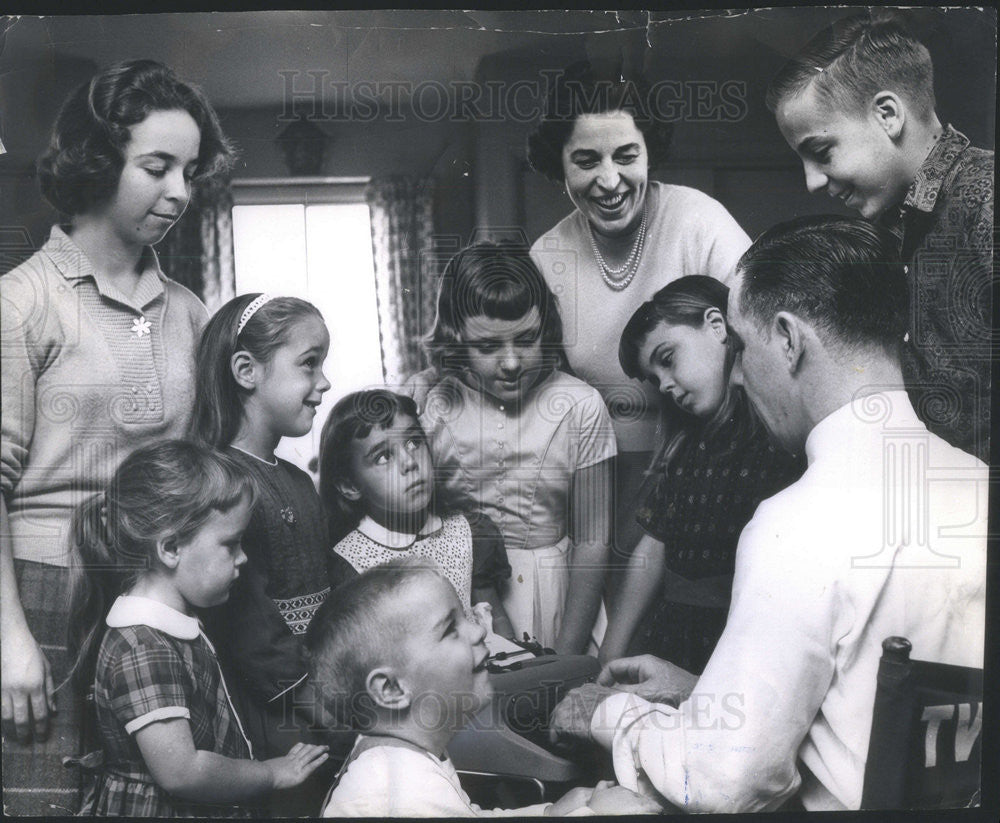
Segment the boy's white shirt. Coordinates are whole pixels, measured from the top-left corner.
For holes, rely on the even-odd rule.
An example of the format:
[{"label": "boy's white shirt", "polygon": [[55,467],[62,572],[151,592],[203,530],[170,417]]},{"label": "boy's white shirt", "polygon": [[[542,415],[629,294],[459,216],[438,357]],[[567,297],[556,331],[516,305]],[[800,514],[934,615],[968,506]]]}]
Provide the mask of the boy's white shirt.
[{"label": "boy's white shirt", "polygon": [[[513,809],[482,809],[473,803],[463,789],[453,765],[447,757],[440,759],[430,753],[409,746],[385,745],[371,748],[363,752],[349,765],[323,808],[322,817],[436,817],[531,816],[543,815],[551,803],[544,803]],[[589,815],[593,812],[585,806],[571,813],[575,815]],[[357,745],[368,738],[360,734]]]}]

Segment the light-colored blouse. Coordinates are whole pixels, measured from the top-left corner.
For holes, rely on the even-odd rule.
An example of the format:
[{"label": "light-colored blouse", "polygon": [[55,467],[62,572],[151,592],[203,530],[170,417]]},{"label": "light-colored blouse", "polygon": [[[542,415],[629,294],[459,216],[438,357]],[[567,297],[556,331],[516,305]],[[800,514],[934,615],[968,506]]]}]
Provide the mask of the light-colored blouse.
[{"label": "light-colored blouse", "polygon": [[455,377],[446,377],[429,393],[421,421],[430,442],[440,492],[455,509],[484,511],[502,532],[507,550],[534,549],[554,545],[568,533],[573,473],[616,456],[614,432],[606,406],[596,390],[579,379],[555,370],[517,409],[476,391]]},{"label": "light-colored blouse", "polygon": [[67,565],[71,518],[75,507],[106,488],[118,466],[131,451],[166,438],[184,437],[194,403],[194,352],[208,314],[198,297],[162,273],[152,247],[144,250],[141,276],[131,298],[95,270],[80,248],[57,225],[44,246],[27,261],[0,279],[2,318],[2,489],[8,508],[14,557],[61,566]]}]

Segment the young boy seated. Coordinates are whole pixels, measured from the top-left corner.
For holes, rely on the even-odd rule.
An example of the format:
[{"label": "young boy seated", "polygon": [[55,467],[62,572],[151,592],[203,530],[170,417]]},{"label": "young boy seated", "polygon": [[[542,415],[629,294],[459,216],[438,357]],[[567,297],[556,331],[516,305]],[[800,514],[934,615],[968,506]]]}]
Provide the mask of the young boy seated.
[{"label": "young boy seated", "polygon": [[314,681],[322,691],[328,708],[360,732],[358,740],[327,797],[322,811],[323,817],[445,817],[635,813],[660,811],[659,806],[621,787],[603,783],[594,789],[573,789],[557,802],[509,810],[484,810],[473,804],[463,790],[445,749],[454,735],[491,697],[484,628],[468,619],[455,591],[436,565],[423,558],[402,558],[368,570],[339,588],[316,613],[306,635]]},{"label": "young boy seated", "polygon": [[988,460],[991,302],[994,180],[992,151],[971,147],[968,139],[949,125],[942,126],[935,112],[932,63],[928,50],[907,32],[898,17],[876,12],[840,20],[815,36],[775,77],[768,91],[767,106],[774,112],[782,134],[801,159],[809,192],[824,192],[894,232],[912,290],[908,342],[904,350],[904,379],[918,413],[931,431],[983,460]]}]

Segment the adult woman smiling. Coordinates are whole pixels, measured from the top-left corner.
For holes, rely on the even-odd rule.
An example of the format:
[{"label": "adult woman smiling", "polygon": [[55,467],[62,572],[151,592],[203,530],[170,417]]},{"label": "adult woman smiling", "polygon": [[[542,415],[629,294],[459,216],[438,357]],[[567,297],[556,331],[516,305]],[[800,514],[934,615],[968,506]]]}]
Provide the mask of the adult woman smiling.
[{"label": "adult woman smiling", "polygon": [[183,436],[193,405],[193,350],[208,313],[195,295],[163,276],[152,248],[186,210],[194,180],[216,176],[230,166],[231,154],[214,112],[201,92],[179,81],[168,67],[142,59],[112,66],[72,92],[60,110],[48,149],[37,162],[41,192],[63,216],[43,248],[0,281],[3,337],[2,380],[2,500],[0,504],[2,696],[4,804],[11,813],[47,815],[76,811],[72,776],[61,764],[61,757],[78,752],[78,709],[64,688],[54,688],[65,676],[71,516],[77,506],[106,487],[119,463],[134,449],[163,438]]},{"label": "adult woman smiling", "polygon": [[649,172],[666,158],[671,135],[671,125],[658,119],[648,104],[656,99],[641,82],[597,80],[587,66],[575,66],[554,83],[544,116],[528,141],[528,158],[533,168],[552,180],[563,184],[576,210],[535,241],[530,253],[558,298],[564,321],[564,343],[571,369],[601,392],[612,414],[617,440],[615,542],[618,551],[629,551],[641,534],[627,501],[634,500],[657,439],[658,402],[651,386],[636,387],[622,371],[617,355],[620,333],[635,310],[665,284],[684,275],[703,274],[726,282],[751,240],[722,205],[698,190],[649,180]]}]

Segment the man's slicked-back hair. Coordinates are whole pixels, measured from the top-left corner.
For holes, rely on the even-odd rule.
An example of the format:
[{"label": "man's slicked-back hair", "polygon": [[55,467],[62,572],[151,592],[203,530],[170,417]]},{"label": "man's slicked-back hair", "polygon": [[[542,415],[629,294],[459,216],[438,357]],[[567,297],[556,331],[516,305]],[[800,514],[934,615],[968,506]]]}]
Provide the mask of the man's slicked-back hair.
[{"label": "man's slicked-back hair", "polygon": [[879,348],[891,357],[898,357],[908,323],[908,290],[905,271],[891,233],[862,219],[833,216],[808,216],[779,224],[761,235],[739,261],[738,272],[743,278],[739,293],[739,310],[761,329],[769,325],[778,312],[786,311],[809,320],[815,326],[824,343],[847,350]]},{"label": "man's slicked-back hair", "polygon": [[788,98],[799,94],[811,84],[821,100],[833,110],[856,115],[867,109],[876,93],[887,90],[899,94],[921,120],[930,120],[935,108],[932,61],[928,49],[908,31],[900,14],[874,9],[869,13],[848,17],[835,22],[815,35],[798,53],[787,62],[770,83],[766,96],[766,106],[773,112]]}]

